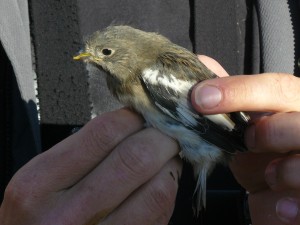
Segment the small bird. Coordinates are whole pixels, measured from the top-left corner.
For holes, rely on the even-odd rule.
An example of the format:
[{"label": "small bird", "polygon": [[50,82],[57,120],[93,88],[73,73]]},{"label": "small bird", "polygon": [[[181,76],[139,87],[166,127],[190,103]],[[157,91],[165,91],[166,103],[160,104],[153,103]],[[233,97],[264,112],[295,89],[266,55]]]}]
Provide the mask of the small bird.
[{"label": "small bird", "polygon": [[142,114],[148,126],[154,127],[177,140],[181,148],[181,156],[192,164],[197,182],[195,193],[197,193],[196,205],[198,213],[206,202],[206,182],[207,176],[218,162],[226,162],[237,151],[247,151],[243,141],[243,134],[249,118],[244,112],[236,112],[228,114],[202,115],[194,110],[190,101],[190,95],[192,87],[201,81],[218,77],[199,61],[196,55],[188,50],[173,43],[165,37],[156,33],[146,32],[127,26],[109,26],[104,30],[93,33],[86,41],[84,50],[74,57],[74,60],[82,60],[106,71],[107,75],[107,85],[112,94],[123,104]]}]

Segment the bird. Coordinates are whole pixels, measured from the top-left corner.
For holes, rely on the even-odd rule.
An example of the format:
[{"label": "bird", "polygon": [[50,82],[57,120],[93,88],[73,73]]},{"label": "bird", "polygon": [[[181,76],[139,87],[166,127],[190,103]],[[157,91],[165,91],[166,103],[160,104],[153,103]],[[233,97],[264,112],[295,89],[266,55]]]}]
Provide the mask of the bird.
[{"label": "bird", "polygon": [[111,26],[95,32],[88,37],[82,50],[72,59],[80,60],[93,65],[97,68],[107,72],[106,79],[108,87],[113,96],[123,104],[141,114],[145,119],[147,126],[154,127],[177,141],[181,149],[180,156],[192,165],[196,182],[195,192],[196,196],[196,211],[199,212],[206,207],[206,183],[207,177],[218,163],[227,163],[237,151],[248,151],[242,139],[250,117],[245,112],[234,112],[225,114],[207,115],[200,114],[191,105],[191,91],[194,86],[202,81],[219,77],[202,63],[194,53],[172,42],[167,38],[155,32],[147,32],[125,25]]}]

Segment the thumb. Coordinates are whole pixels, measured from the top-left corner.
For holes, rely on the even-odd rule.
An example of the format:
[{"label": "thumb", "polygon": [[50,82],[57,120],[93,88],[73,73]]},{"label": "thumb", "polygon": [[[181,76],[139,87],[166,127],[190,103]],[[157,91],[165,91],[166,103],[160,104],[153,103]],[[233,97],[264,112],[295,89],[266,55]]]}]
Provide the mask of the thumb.
[{"label": "thumb", "polygon": [[283,112],[300,111],[300,98],[299,94],[300,88],[300,79],[292,75],[275,73],[267,73],[269,74],[244,75],[225,77],[218,79],[205,80],[194,87],[191,96],[193,105],[196,110],[204,114],[213,114],[240,111],[273,112]]}]

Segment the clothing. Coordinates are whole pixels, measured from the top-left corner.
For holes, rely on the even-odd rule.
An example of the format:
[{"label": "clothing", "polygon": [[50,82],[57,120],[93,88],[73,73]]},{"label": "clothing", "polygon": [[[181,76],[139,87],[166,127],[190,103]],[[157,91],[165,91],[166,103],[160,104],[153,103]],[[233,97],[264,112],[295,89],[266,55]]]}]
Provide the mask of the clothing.
[{"label": "clothing", "polygon": [[1,167],[0,171],[0,180],[1,200],[4,188],[6,184],[17,170],[40,151],[40,141],[39,128],[37,116],[36,105],[35,91],[33,82],[35,75],[33,68],[31,53],[29,26],[28,6],[27,1],[16,1],[4,0],[0,2],[0,41],[1,39],[0,54],[1,59],[0,68],[0,88],[1,92],[0,97],[1,116],[0,123],[0,163]]},{"label": "clothing", "polygon": [[[1,58],[5,63],[0,65],[2,77],[0,81],[5,81],[9,86],[0,83],[0,105],[5,107],[5,112],[1,114],[0,132],[1,197],[6,184],[14,172],[42,150],[47,149],[70,134],[72,129],[83,125],[94,115],[120,107],[107,91],[103,76],[95,75],[91,71],[89,81],[84,66],[72,62],[72,57],[80,48],[83,36],[112,24],[128,24],[147,31],[156,31],[168,37],[174,42],[198,53],[205,54],[219,61],[230,74],[247,74],[265,72],[286,72],[300,75],[296,63],[300,52],[299,44],[299,26],[299,6],[296,1],[257,0],[254,5],[252,1],[240,0],[221,1],[201,0],[179,0],[153,1],[141,0],[137,2],[128,0],[122,1],[107,0],[49,1],[30,1],[29,12],[27,0],[0,0],[0,22]],[[223,176],[226,171],[222,168],[216,171],[209,183],[207,213],[201,217],[204,223],[218,224],[218,220],[226,221],[227,224],[243,224],[235,214],[240,206],[235,203],[243,194],[230,175]],[[189,166],[185,165],[181,188],[178,197],[172,224],[193,224],[191,205],[193,182],[189,170]],[[293,31],[293,35],[287,34],[289,39],[287,48],[284,41],[279,42],[284,47],[266,45],[268,38],[273,38],[271,43],[278,43],[276,37],[284,38],[287,31]],[[41,121],[39,125],[34,87],[35,70],[37,74]],[[274,21],[271,13],[275,3],[280,4],[281,17],[275,17],[276,23],[271,24],[267,21]],[[269,64],[268,57],[275,56]],[[284,20],[284,26],[277,25]],[[219,199],[225,199],[227,206]],[[269,31],[263,28],[272,26]],[[34,51],[31,50],[31,37]],[[227,179],[220,181],[221,177]],[[276,50],[287,50],[282,52]]]}]

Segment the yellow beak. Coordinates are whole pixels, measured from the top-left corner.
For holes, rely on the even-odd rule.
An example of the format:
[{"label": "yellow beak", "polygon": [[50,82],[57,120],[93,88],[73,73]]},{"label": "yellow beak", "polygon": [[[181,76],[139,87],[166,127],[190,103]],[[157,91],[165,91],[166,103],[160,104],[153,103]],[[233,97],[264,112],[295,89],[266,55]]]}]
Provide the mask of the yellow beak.
[{"label": "yellow beak", "polygon": [[79,55],[73,57],[74,60],[81,60],[87,57],[91,57],[92,55],[93,54],[86,52],[82,52],[84,53],[80,53]]}]

